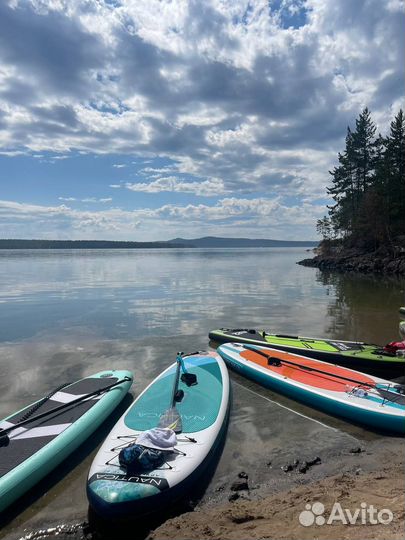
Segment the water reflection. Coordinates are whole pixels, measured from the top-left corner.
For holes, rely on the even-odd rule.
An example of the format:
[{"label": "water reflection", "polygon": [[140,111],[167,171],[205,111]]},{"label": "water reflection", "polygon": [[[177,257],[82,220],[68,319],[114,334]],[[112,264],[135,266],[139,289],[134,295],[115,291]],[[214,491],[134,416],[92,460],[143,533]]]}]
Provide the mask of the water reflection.
[{"label": "water reflection", "polygon": [[[41,395],[56,380],[70,380],[108,367],[135,368],[148,379],[167,364],[167,355],[161,353],[167,345],[177,343],[175,350],[191,350],[208,347],[208,330],[224,326],[242,327],[251,326],[286,333],[329,337],[337,339],[358,339],[382,344],[397,338],[398,329],[398,306],[404,304],[404,280],[324,273],[294,264],[306,254],[302,249],[230,249],[226,250],[192,250],[0,251],[0,352],[2,356],[0,390],[4,393],[0,409],[6,410],[31,396]],[[12,383],[3,383],[9,375],[14,378]]]},{"label": "water reflection", "polygon": [[[8,341],[35,338],[45,332],[50,334],[83,332],[84,326],[101,337],[113,339],[129,336],[155,335],[159,333],[164,336],[176,334],[180,331],[188,333],[206,331],[212,326],[227,324],[272,325],[286,324],[295,305],[309,298],[316,303],[324,296],[323,287],[316,285],[311,272],[304,272],[294,263],[304,254],[303,250],[231,250],[137,250],[101,252],[38,252],[32,251],[0,253],[0,341]],[[321,324],[323,318],[318,316],[314,322]]]},{"label": "water reflection", "polygon": [[328,317],[329,323],[326,329],[327,334],[339,339],[355,339],[373,343],[381,344],[398,339],[398,325],[399,321],[398,310],[405,298],[405,280],[392,277],[380,277],[364,275],[346,274],[340,274],[318,271],[316,277],[317,282],[321,283],[329,292],[331,298],[328,308]]}]

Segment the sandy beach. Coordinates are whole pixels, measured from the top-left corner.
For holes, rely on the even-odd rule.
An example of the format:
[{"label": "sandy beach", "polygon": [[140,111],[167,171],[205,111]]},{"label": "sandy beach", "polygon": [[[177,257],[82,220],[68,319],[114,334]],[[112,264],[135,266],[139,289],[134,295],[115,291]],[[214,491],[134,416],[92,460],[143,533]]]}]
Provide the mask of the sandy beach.
[{"label": "sandy beach", "polygon": [[[244,540],[248,539],[295,540],[317,539],[322,540],[368,539],[399,540],[405,536],[405,494],[405,458],[402,438],[373,436],[368,440],[362,439],[360,447],[353,437],[335,450],[323,449],[318,456],[309,457],[310,453],[293,448],[289,454],[274,452],[271,462],[269,453],[263,460],[242,470],[234,465],[219,475],[217,470],[200,498],[183,504],[154,520],[148,519],[121,524],[102,523],[81,512],[76,514],[77,520],[63,519],[72,513],[68,506],[77,507],[77,500],[71,499],[65,509],[59,507],[65,496],[51,490],[48,496],[53,499],[53,509],[59,508],[57,526],[50,514],[34,507],[27,511],[36,513],[28,528],[7,531],[3,538],[31,540],[47,539],[78,540],[104,540],[137,538],[144,540],[184,539],[221,540]],[[225,447],[221,460],[233,461]]]},{"label": "sandy beach", "polygon": [[[381,468],[381,470],[367,473],[358,472],[350,473],[342,473],[308,485],[299,486],[287,491],[261,498],[250,497],[248,492],[236,501],[221,506],[201,508],[168,521],[149,536],[150,540],[204,538],[212,540],[275,539],[279,540],[306,539],[344,540],[349,539],[372,539],[399,540],[405,537],[404,516],[405,512],[404,477],[403,460],[395,465]],[[393,517],[389,524],[379,523],[375,515],[375,524],[370,523],[368,509],[372,505],[376,510],[389,509]],[[355,524],[350,524],[345,509],[350,510],[354,519],[356,509],[361,509]],[[337,502],[345,514],[335,510],[333,522],[329,524],[332,509]],[[301,514],[308,506],[318,512],[317,517],[310,509],[309,514]],[[387,513],[379,515],[387,522],[391,516]],[[360,515],[365,503],[366,519]],[[323,505],[324,511],[320,514],[319,502]],[[318,519],[318,523],[309,524],[314,519]]]}]

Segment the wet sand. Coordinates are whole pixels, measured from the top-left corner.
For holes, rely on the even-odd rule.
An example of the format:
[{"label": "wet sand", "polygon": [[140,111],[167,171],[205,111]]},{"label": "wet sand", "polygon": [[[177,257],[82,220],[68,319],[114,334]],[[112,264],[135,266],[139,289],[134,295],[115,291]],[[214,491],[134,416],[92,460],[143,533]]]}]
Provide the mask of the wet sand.
[{"label": "wet sand", "polygon": [[[81,492],[83,477],[76,469],[68,474],[68,485],[55,486],[38,501],[25,511],[26,523],[24,528],[11,528],[3,537],[9,539],[25,539],[102,540],[135,538],[152,540],[165,539],[254,539],[267,538],[277,540],[320,539],[343,540],[347,538],[397,540],[404,538],[404,492],[405,478],[403,442],[396,438],[374,438],[366,440],[350,436],[345,445],[321,450],[314,459],[310,449],[300,453],[295,449],[285,452],[270,451],[255,463],[241,462],[233,449],[225,447],[218,467],[201,499],[181,506],[151,522],[135,522],[122,525],[108,525],[88,516],[86,505],[81,506],[74,496],[67,498],[66,489],[73,495]],[[304,526],[299,521],[300,514],[309,505],[321,502],[325,508],[323,515],[328,517],[335,502],[353,512],[363,504],[372,505],[377,509],[389,509],[394,517],[390,524],[369,524],[345,525],[340,523]],[[304,462],[314,462],[302,473]],[[83,463],[79,468],[86,468]]]}]

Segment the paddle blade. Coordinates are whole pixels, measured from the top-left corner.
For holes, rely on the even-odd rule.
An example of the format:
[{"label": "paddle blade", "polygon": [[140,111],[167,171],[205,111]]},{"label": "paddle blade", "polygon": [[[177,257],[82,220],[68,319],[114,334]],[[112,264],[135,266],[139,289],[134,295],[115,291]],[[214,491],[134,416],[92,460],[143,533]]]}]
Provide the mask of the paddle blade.
[{"label": "paddle blade", "polygon": [[161,416],[160,421],[158,427],[161,428],[168,428],[172,429],[176,433],[181,433],[182,429],[182,421],[179,413],[175,407],[171,407],[170,409],[166,410],[166,412]]}]

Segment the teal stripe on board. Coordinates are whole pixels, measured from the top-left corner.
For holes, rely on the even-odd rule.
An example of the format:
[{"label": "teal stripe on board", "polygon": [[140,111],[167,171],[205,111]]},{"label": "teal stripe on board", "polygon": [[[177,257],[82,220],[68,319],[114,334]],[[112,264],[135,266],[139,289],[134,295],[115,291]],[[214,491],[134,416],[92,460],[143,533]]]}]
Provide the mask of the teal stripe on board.
[{"label": "teal stripe on board", "polygon": [[[178,388],[184,391],[184,399],[175,406],[182,418],[183,432],[196,432],[206,429],[215,422],[221,405],[222,389],[222,378],[219,366],[215,359],[208,357],[204,360],[202,357],[186,359],[185,364],[187,370],[197,375],[198,385],[188,387],[180,381]],[[134,404],[128,412],[124,420],[127,427],[136,431],[144,431],[157,426],[161,415],[169,408],[171,399],[174,382],[175,366],[163,376],[158,379]]]}]

